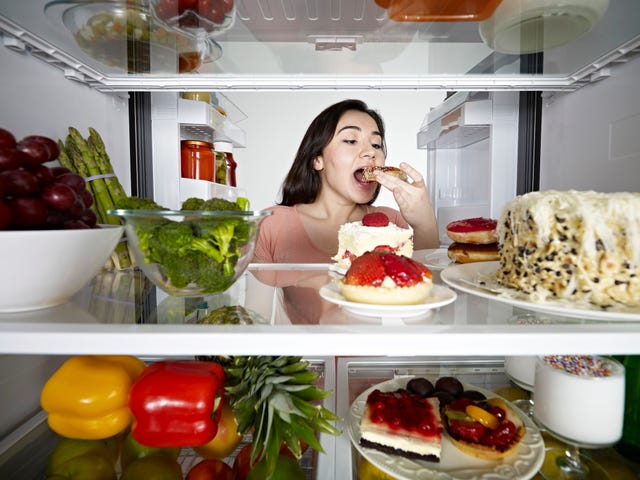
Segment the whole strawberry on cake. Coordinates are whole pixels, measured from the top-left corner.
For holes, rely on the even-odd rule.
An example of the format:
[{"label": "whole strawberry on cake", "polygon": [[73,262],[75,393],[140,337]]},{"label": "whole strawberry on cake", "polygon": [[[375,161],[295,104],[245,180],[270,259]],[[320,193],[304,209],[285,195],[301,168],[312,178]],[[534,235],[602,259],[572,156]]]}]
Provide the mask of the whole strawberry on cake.
[{"label": "whole strawberry on cake", "polygon": [[390,221],[387,215],[381,212],[375,212],[365,215],[361,221],[346,223],[341,226],[338,233],[338,239],[339,245],[337,254],[332,258],[340,268],[348,269],[355,258],[380,246],[388,247],[396,254],[412,257],[413,251],[413,229],[400,227]]},{"label": "whole strawberry on cake", "polygon": [[428,296],[432,288],[432,272],[424,265],[406,256],[396,254],[391,247],[380,246],[355,258],[343,278],[336,280],[342,294],[346,300],[353,302],[386,305],[411,305],[423,302]]}]

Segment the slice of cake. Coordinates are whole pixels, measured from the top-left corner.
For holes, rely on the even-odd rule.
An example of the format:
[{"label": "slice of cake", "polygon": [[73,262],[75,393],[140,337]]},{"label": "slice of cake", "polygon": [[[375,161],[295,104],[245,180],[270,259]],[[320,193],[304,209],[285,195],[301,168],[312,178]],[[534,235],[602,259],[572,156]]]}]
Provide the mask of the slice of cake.
[{"label": "slice of cake", "polygon": [[497,231],[500,250],[500,263],[496,276],[501,284],[514,288],[529,296],[532,301],[544,301],[550,299],[582,300],[603,308],[619,305],[640,306],[640,193],[601,193],[590,191],[553,191],[531,192],[517,197],[506,204],[498,223]]},{"label": "slice of cake", "polygon": [[383,392],[377,389],[368,395],[360,426],[361,434],[360,445],[408,458],[439,462],[441,450],[442,436],[442,428],[438,400],[432,397],[424,398],[403,389],[391,392]]},{"label": "slice of cake", "polygon": [[377,246],[388,246],[395,253],[409,257],[413,255],[413,228],[402,228],[389,221],[388,217],[383,212],[375,212],[364,216],[362,221],[346,223],[341,226],[338,233],[338,239],[339,245],[337,254],[331,259],[336,261],[338,267],[348,269],[353,259],[369,251],[373,251]]}]

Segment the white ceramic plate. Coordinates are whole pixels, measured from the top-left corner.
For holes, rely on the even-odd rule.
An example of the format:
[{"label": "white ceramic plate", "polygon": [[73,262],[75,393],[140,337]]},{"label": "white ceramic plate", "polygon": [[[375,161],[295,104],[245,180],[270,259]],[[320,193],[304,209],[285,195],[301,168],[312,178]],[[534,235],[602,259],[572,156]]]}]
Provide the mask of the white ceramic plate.
[{"label": "white ceramic plate", "polygon": [[[368,396],[375,388],[385,391],[393,391],[399,388],[404,388],[411,376],[393,378],[371,387],[358,396],[352,404],[350,409],[347,427],[350,438],[356,449],[370,462],[381,470],[401,480],[495,480],[530,479],[537,473],[543,462],[545,453],[543,440],[540,432],[531,419],[525,415],[511,403],[505,400],[508,405],[520,415],[526,427],[525,435],[513,453],[504,459],[496,460],[483,460],[467,455],[455,447],[449,440],[447,436],[443,434],[441,457],[439,463],[408,459],[364,447],[359,444],[360,436],[360,422]],[[488,397],[500,397],[497,394],[475,386],[465,385],[465,388],[480,391]]]},{"label": "white ceramic plate", "polygon": [[332,282],[322,287],[319,292],[321,297],[330,302],[338,305],[347,311],[359,315],[371,317],[391,317],[402,318],[413,317],[423,315],[431,310],[451,303],[457,298],[457,294],[453,290],[441,285],[434,285],[429,296],[424,303],[413,305],[380,305],[352,302],[345,299],[341,293],[339,287]]},{"label": "white ceramic plate", "polygon": [[[562,316],[604,321],[640,321],[640,308],[615,307],[605,310],[585,302],[574,302],[559,300],[551,300],[543,302],[534,302],[528,299],[522,294],[514,289],[500,285],[495,279],[495,273],[500,262],[480,262],[467,264],[454,264],[444,269],[440,274],[443,282],[463,292],[530,310]],[[488,291],[489,288],[498,292]]]},{"label": "white ceramic plate", "polygon": [[445,248],[440,248],[436,249],[417,250],[413,255],[413,259],[422,263],[432,270],[438,271],[443,269],[450,265],[452,262],[447,253],[449,251]]}]

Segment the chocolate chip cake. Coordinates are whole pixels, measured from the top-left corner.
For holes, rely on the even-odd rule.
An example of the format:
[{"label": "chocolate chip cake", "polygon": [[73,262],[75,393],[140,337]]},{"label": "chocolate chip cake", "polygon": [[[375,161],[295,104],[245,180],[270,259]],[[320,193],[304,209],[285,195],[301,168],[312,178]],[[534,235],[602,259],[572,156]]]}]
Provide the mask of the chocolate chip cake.
[{"label": "chocolate chip cake", "polygon": [[640,193],[601,193],[590,191],[558,191],[548,190],[519,196],[507,203],[499,220],[497,229],[500,252],[500,264],[496,274],[498,282],[527,294],[533,302],[554,299],[583,300],[603,308],[617,305],[640,306]]}]

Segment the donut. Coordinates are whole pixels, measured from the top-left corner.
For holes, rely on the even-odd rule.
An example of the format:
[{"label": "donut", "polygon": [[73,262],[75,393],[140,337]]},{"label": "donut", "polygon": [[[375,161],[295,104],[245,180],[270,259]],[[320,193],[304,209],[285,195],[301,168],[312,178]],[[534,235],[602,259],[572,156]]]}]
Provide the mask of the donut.
[{"label": "donut", "polygon": [[400,169],[396,167],[390,166],[371,166],[363,169],[362,174],[362,179],[367,182],[372,182],[376,181],[374,174],[375,171],[381,171],[385,173],[390,174],[404,181],[408,181],[408,177],[406,173]]},{"label": "donut", "polygon": [[446,233],[449,238],[455,242],[479,244],[489,244],[497,242],[497,233],[496,235],[497,220],[481,217],[472,218],[454,221],[446,225]]},{"label": "donut", "polygon": [[467,263],[493,261],[499,261],[499,249],[497,243],[481,244],[455,242],[449,245],[447,252],[448,257],[453,261],[457,263]]}]

